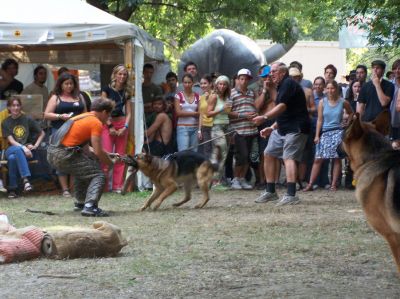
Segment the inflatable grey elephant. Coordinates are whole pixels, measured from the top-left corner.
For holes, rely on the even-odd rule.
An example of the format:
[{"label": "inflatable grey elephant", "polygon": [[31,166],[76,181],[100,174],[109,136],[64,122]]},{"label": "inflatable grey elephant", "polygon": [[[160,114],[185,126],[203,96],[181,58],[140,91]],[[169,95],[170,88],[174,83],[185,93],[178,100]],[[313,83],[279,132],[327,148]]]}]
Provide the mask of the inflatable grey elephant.
[{"label": "inflatable grey elephant", "polygon": [[297,41],[297,28],[293,28],[293,32],[294,40],[287,44],[276,44],[269,49],[263,52],[255,42],[248,37],[227,29],[222,29],[216,30],[203,38],[197,41],[187,50],[182,54],[178,71],[180,79],[183,74],[183,69],[185,64],[190,61],[195,62],[198,68],[198,73],[200,77],[205,74],[216,72],[232,77],[236,74],[239,69],[246,68],[251,71],[255,79],[260,66],[276,61],[290,50]]}]

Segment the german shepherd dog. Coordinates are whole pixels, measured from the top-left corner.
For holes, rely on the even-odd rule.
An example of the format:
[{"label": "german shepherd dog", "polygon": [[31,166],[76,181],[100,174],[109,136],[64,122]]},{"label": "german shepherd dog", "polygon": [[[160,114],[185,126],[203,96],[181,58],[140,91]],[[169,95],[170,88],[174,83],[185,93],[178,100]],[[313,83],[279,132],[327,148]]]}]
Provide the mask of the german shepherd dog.
[{"label": "german shepherd dog", "polygon": [[[126,164],[132,167],[134,171],[131,175],[132,177],[138,169],[151,180],[154,185],[154,189],[151,195],[140,209],[142,211],[148,208],[152,205],[153,210],[157,210],[164,200],[166,198],[177,190],[180,183],[183,183],[185,195],[183,200],[173,204],[175,208],[187,202],[191,199],[191,191],[193,183],[196,181],[203,194],[203,198],[201,202],[194,207],[201,208],[205,206],[209,200],[209,187],[213,178],[213,174],[217,167],[214,165],[205,157],[199,153],[187,150],[175,153],[168,156],[164,159],[144,153],[139,154],[134,157],[124,157],[123,160]],[[131,180],[128,177],[127,181]]]},{"label": "german shepherd dog", "polygon": [[356,114],[345,133],[342,145],[345,152],[347,153],[356,183],[356,198],[361,204],[365,213],[368,223],[380,234],[385,238],[389,244],[400,275],[400,152],[393,150],[389,141],[384,137],[388,132],[389,122],[388,112],[384,111],[371,123],[361,122],[359,114]]}]

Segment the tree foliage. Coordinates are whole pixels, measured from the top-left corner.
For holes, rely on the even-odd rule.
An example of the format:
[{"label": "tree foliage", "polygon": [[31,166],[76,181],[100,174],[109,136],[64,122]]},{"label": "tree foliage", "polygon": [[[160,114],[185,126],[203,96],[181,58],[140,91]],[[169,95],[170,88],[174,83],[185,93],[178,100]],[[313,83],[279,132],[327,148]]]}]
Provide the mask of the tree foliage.
[{"label": "tree foliage", "polygon": [[[372,44],[387,45],[389,40],[393,40],[393,45],[400,46],[400,23],[398,19],[400,8],[400,0],[304,0],[300,1],[286,0],[233,0],[229,1],[217,0],[93,0],[87,0],[87,2],[122,19],[135,23],[165,43],[168,50],[172,53],[179,53],[195,41],[214,29],[223,28],[228,28],[253,38],[271,39],[278,42],[286,42],[293,37],[291,29],[295,21],[299,29],[300,39],[327,40],[337,40],[339,28],[344,24],[349,23],[368,28],[370,32],[369,40]],[[368,22],[364,22],[365,18],[359,17],[367,17]]]}]

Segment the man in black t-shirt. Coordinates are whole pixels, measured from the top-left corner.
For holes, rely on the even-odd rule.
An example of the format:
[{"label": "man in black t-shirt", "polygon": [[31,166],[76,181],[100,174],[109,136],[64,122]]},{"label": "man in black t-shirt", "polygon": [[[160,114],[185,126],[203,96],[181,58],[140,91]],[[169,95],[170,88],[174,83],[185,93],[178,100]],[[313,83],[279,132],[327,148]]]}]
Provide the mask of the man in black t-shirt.
[{"label": "man in black t-shirt", "polygon": [[382,60],[376,60],[371,63],[372,71],[371,80],[363,85],[358,98],[357,112],[359,112],[362,120],[368,122],[374,120],[379,113],[385,109],[389,109],[394,92],[394,85],[390,82],[384,79],[383,78],[384,73],[386,65]]},{"label": "man in black t-shirt", "polygon": [[275,182],[277,159],[283,159],[285,166],[287,185],[287,192],[276,205],[298,204],[299,199],[296,195],[297,163],[301,161],[304,149],[311,126],[304,92],[302,86],[288,76],[288,69],[286,65],[282,63],[274,63],[271,67],[272,84],[267,87],[271,99],[275,99],[275,107],[261,116],[258,116],[253,119],[258,124],[270,118],[276,118],[276,122],[271,126],[260,131],[260,135],[265,138],[270,135],[267,147],[264,152],[264,165],[266,176],[266,191],[260,197],[256,199],[257,204],[279,199],[275,189]]},{"label": "man in black t-shirt", "polygon": [[7,100],[11,95],[20,94],[23,89],[23,84],[18,80],[14,78],[18,73],[18,63],[13,59],[6,59],[1,67],[0,76],[0,100]]}]

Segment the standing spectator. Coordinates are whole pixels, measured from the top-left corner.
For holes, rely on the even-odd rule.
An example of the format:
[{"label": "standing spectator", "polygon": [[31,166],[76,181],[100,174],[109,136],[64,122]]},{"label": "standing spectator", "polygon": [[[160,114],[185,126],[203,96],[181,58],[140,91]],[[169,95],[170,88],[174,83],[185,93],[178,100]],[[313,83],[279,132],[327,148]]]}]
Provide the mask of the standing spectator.
[{"label": "standing spectator", "polygon": [[20,93],[23,94],[38,94],[42,95],[43,99],[43,108],[44,110],[46,106],[48,101],[49,95],[48,89],[45,85],[47,78],[47,70],[43,65],[39,65],[34,69],[33,74],[34,80],[31,84],[24,88],[24,90]]},{"label": "standing spectator", "polygon": [[165,112],[170,113],[172,113],[174,109],[174,102],[175,96],[177,92],[178,86],[178,79],[177,74],[171,71],[167,73],[166,78],[167,87],[168,87],[167,91],[165,92],[164,96],[166,103],[166,108]]},{"label": "standing spectator", "polygon": [[175,97],[175,101],[174,105],[175,109],[175,114],[177,118],[177,141],[178,151],[186,150],[190,148],[195,151],[197,151],[196,147],[198,143],[198,134],[201,133],[198,129],[198,122],[199,114],[198,110],[199,96],[197,93],[193,92],[192,85],[193,87],[193,78],[191,74],[185,74],[182,78],[183,91],[178,92]]},{"label": "standing spectator", "polygon": [[391,132],[390,136],[392,141],[392,145],[394,149],[400,149],[400,91],[399,93],[400,87],[400,59],[398,59],[392,64],[392,69],[395,77],[393,82],[395,89],[390,107],[391,115]]},{"label": "standing spectator", "polygon": [[379,113],[385,109],[390,107],[390,104],[393,97],[394,91],[394,85],[390,82],[383,78],[384,73],[386,65],[382,60],[376,60],[371,63],[372,69],[372,73],[371,80],[363,85],[359,95],[358,100],[357,112],[359,112],[362,120],[368,122],[374,120]]},{"label": "standing spectator", "polygon": [[[215,81],[214,92],[210,96],[207,109],[208,113],[208,116],[213,118],[213,126],[211,132],[211,136],[213,140],[212,145],[212,150],[211,159],[212,163],[218,163],[218,155],[222,156],[219,162],[219,180],[221,181],[224,175],[223,168],[227,155],[229,140],[229,136],[226,135],[229,129],[229,118],[228,114],[231,110],[232,106],[232,102],[230,98],[230,79],[226,76],[219,76]],[[224,137],[216,138],[223,135]]]},{"label": "standing spectator", "polygon": [[157,85],[152,82],[152,78],[154,74],[154,67],[151,63],[146,63],[143,67],[143,75],[142,92],[144,108],[144,113],[145,111],[146,116],[150,113],[152,112],[152,106],[151,102],[158,96],[162,96],[162,91],[161,87]]},{"label": "standing spectator", "polygon": [[330,82],[331,81],[335,80],[335,78],[337,74],[337,69],[334,65],[330,64],[324,68],[324,75],[326,83]]},{"label": "standing spectator", "polygon": [[3,100],[0,106],[0,110],[6,109],[7,104],[7,98],[13,95],[22,93],[23,88],[23,84],[18,80],[14,78],[18,73],[19,66],[16,60],[9,58],[11,59],[6,59],[3,63],[1,67],[0,74],[0,100]]},{"label": "standing spectator", "polygon": [[358,65],[357,64],[356,71],[356,79],[360,81],[362,87],[363,84],[366,83],[367,79],[367,67],[364,65],[360,65],[362,64]]},{"label": "standing spectator", "polygon": [[[198,70],[197,65],[192,61],[188,61],[184,66],[184,72],[190,74],[193,78],[193,84],[192,88],[194,93],[196,93],[200,95],[202,95],[203,92],[201,88],[198,76]],[[179,86],[178,90],[181,91],[183,91],[184,87],[180,86]]]},{"label": "standing spectator", "polygon": [[[59,77],[54,88],[53,93],[48,102],[44,114],[45,119],[50,120],[52,128],[52,135],[63,125],[65,121],[69,119],[73,116],[78,115],[86,111],[85,103],[82,97],[80,97],[79,86],[76,77],[64,71]],[[62,191],[62,195],[65,197],[71,197],[68,185],[68,175],[58,172],[58,176]]]},{"label": "standing spectator", "polygon": [[[298,175],[298,180],[300,185],[300,189],[302,189],[302,183],[306,178],[308,170],[307,167],[309,161],[313,159],[313,136],[310,134],[308,134],[307,142],[306,143],[303,154],[303,158],[299,164]],[[314,115],[317,109],[316,108],[312,89],[302,86],[306,98],[307,108],[310,118]],[[289,76],[295,81],[301,85],[301,82],[303,75],[300,70],[295,67],[291,67],[289,70]]]},{"label": "standing spectator", "polygon": [[337,184],[341,171],[341,159],[337,152],[337,147],[341,144],[343,129],[342,124],[343,110],[345,110],[348,115],[352,114],[352,110],[349,102],[339,97],[339,87],[336,81],[331,81],[326,84],[327,97],[320,101],[318,107],[318,118],[314,141],[317,146],[314,163],[312,169],[309,183],[303,191],[312,191],[314,182],[316,181],[324,159],[333,159],[333,177],[332,175],[330,190],[335,192],[337,189]]},{"label": "standing spectator", "polygon": [[11,115],[2,122],[2,133],[5,138],[6,136],[9,146],[6,151],[6,157],[8,161],[8,172],[9,182],[8,189],[9,193],[8,198],[17,198],[16,192],[18,185],[18,177],[22,178],[23,184],[23,190],[26,192],[32,191],[32,187],[29,181],[31,175],[28,164],[28,159],[33,158],[34,152],[39,146],[45,135],[44,131],[40,128],[39,124],[21,112],[21,99],[12,97],[7,100],[7,107]]},{"label": "standing spectator", "polygon": [[[313,85],[311,81],[303,78],[302,76],[300,83],[300,84],[303,88],[307,88],[312,89]],[[293,67],[297,68],[300,72],[301,73],[302,73],[302,69],[303,67],[301,63],[297,61],[292,61],[289,66],[289,69]]]},{"label": "standing spectator", "polygon": [[[102,90],[102,97],[110,99],[114,102],[115,106],[110,115],[110,120],[108,120],[106,124],[103,124],[102,139],[102,145],[105,151],[112,153],[117,153],[122,156],[122,155],[126,154],[126,149],[132,108],[131,104],[132,90],[129,84],[129,74],[127,69],[122,65],[116,65],[112,71],[110,84]],[[111,190],[117,193],[121,193],[124,181],[124,172],[125,166],[123,162],[119,161],[114,164],[112,171],[112,185]],[[109,170],[108,165],[104,163],[103,170],[106,175],[106,186],[108,186]]]},{"label": "standing spectator", "polygon": [[275,101],[275,107],[264,115],[254,118],[255,123],[259,123],[275,116],[277,121],[270,127],[265,128],[259,133],[264,137],[271,135],[267,146],[264,153],[264,162],[266,174],[266,191],[261,196],[256,199],[257,204],[279,199],[275,189],[276,159],[283,159],[285,166],[287,185],[287,192],[276,205],[297,204],[300,199],[296,196],[297,162],[301,161],[308,134],[310,133],[310,121],[304,92],[302,87],[288,75],[288,69],[284,63],[274,63],[271,68],[271,76],[275,85],[268,86],[271,99]]},{"label": "standing spectator", "polygon": [[[314,101],[315,107],[318,107],[319,103],[325,96],[324,92],[326,84],[324,77],[319,76],[314,79],[313,88]],[[330,160],[325,160],[322,165],[320,175],[317,179],[314,186],[314,190],[319,187],[324,188],[325,186],[329,186],[329,176],[328,178]],[[310,133],[313,143],[313,151],[312,160],[311,158],[308,165],[310,172],[314,161],[315,151],[315,144],[313,140],[315,135],[316,127],[318,116],[318,114],[316,110],[311,117],[311,133]]]},{"label": "standing spectator", "polygon": [[346,99],[350,104],[352,108],[353,111],[356,111],[357,107],[358,99],[361,88],[362,82],[358,79],[356,79],[350,84],[349,89],[349,93],[347,98]]},{"label": "standing spectator", "polygon": [[237,74],[237,84],[231,92],[232,105],[232,109],[229,114],[231,129],[235,131],[234,139],[235,155],[234,177],[232,181],[232,189],[240,190],[241,189],[249,190],[253,188],[245,179],[250,163],[250,156],[254,139],[256,139],[258,132],[257,127],[251,120],[258,115],[258,111],[263,103],[264,95],[259,96],[256,100],[254,92],[248,88],[249,81],[253,78],[249,69],[240,69]]},{"label": "standing spectator", "polygon": [[208,116],[208,102],[212,92],[213,84],[212,77],[207,74],[202,77],[200,81],[200,85],[202,89],[203,93],[200,97],[199,104],[199,130],[200,132],[198,136],[201,143],[206,143],[199,146],[198,152],[204,155],[210,160],[212,148],[212,143],[208,142],[211,138],[211,132],[213,125],[213,118]]}]

